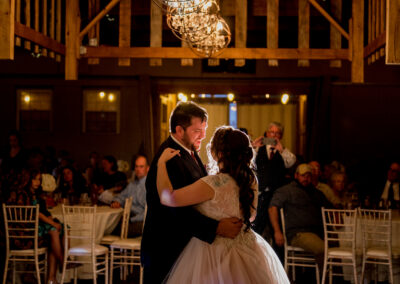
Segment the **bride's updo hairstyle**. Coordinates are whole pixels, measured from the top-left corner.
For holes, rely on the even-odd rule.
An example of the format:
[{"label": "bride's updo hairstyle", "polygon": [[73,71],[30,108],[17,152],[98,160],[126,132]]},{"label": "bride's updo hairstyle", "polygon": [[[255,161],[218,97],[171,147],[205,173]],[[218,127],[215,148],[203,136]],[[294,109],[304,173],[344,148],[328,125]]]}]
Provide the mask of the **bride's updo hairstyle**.
[{"label": "bride's updo hairstyle", "polygon": [[247,226],[246,231],[250,226],[251,208],[255,209],[253,205],[254,193],[252,186],[255,182],[255,175],[252,169],[254,168],[253,159],[254,155],[249,138],[244,132],[235,129],[229,126],[222,126],[217,128],[207,147],[208,156],[210,162],[208,166],[211,172],[215,173],[218,172],[229,174],[236,182],[240,189],[239,194],[239,200],[244,218],[244,222]]}]

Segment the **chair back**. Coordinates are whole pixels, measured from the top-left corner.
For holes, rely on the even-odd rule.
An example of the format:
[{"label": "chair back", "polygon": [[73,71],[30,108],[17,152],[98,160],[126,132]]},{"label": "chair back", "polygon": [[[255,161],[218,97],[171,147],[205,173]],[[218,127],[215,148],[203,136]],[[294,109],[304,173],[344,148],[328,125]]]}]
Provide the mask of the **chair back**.
[{"label": "chair back", "polygon": [[330,209],[326,209],[322,206],[322,214],[324,230],[325,246],[325,252],[330,247],[337,247],[351,249],[354,255],[355,253],[356,245],[357,211],[356,209],[352,210]]},{"label": "chair back", "polygon": [[63,204],[62,206],[64,226],[65,238],[65,247],[66,251],[70,246],[75,246],[77,243],[92,246],[92,252],[94,252],[94,249],[96,237],[95,218],[96,220],[96,210],[97,206],[68,206]]},{"label": "chair back", "polygon": [[360,216],[363,245],[363,250],[365,254],[366,249],[373,247],[382,249],[387,250],[389,256],[391,255],[392,229],[392,221],[391,210],[379,210],[359,209],[359,214]]},{"label": "chair back", "polygon": [[120,234],[121,239],[126,239],[128,235],[129,227],[130,215],[133,198],[134,197],[130,197],[125,199],[125,203],[124,208],[121,225],[121,236]]},{"label": "chair back", "polygon": [[286,252],[287,248],[287,240],[286,235],[285,220],[284,211],[282,207],[280,210],[280,214],[282,229],[282,231],[284,239],[284,249]]},{"label": "chair back", "polygon": [[[13,249],[18,249],[18,248],[14,248],[13,244],[18,240],[21,244],[26,243],[32,242],[33,244],[32,249],[37,250],[38,248],[38,236],[39,214],[39,205],[33,206],[25,206],[9,205],[3,204],[3,212],[5,228],[6,238],[6,244],[8,253]],[[19,248],[23,249],[23,247]]]}]

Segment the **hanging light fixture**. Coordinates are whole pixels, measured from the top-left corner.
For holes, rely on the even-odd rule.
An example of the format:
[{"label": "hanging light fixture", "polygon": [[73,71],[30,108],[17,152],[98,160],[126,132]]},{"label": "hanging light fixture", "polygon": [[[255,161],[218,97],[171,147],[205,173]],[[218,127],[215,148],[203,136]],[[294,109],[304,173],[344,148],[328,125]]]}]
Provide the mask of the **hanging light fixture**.
[{"label": "hanging light fixture", "polygon": [[174,9],[174,13],[181,15],[192,14],[190,13],[196,12],[197,9],[203,7],[201,6],[209,0],[153,0],[153,2],[165,12],[167,12],[169,7]]},{"label": "hanging light fixture", "polygon": [[212,34],[216,28],[219,18],[218,16],[219,8],[218,4],[214,0],[208,1],[200,8],[196,12],[182,15],[176,12],[176,8],[167,8],[167,24],[172,31],[179,39],[194,43],[198,42],[204,39]]},{"label": "hanging light fixture", "polygon": [[189,42],[191,46],[193,52],[200,56],[205,57],[211,57],[217,55],[222,52],[222,50],[228,46],[230,42],[231,38],[231,34],[230,29],[224,19],[220,16],[219,16],[218,22],[215,29],[209,36],[198,42]]}]

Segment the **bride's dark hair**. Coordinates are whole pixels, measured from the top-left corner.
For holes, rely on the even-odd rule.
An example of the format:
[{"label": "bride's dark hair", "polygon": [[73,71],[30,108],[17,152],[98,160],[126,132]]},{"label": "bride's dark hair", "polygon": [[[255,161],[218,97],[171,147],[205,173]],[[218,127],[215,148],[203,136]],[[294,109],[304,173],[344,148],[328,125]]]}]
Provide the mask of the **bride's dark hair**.
[{"label": "bride's dark hair", "polygon": [[253,159],[254,153],[249,138],[244,132],[235,129],[229,126],[222,126],[217,128],[207,147],[208,156],[210,161],[208,166],[211,173],[215,173],[219,172],[229,174],[236,182],[239,187],[239,199],[244,220],[244,222],[247,226],[246,231],[250,226],[251,208],[255,209],[253,205],[254,193],[252,186],[255,182],[255,175],[252,169],[254,168]]}]

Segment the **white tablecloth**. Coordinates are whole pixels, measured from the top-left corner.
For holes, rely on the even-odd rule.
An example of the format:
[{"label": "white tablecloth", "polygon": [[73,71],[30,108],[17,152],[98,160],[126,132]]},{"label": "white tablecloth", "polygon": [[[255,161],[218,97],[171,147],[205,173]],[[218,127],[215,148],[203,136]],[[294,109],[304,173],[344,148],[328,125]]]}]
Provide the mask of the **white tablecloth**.
[{"label": "white tablecloth", "polygon": [[[96,232],[96,243],[100,243],[100,242],[104,235],[110,234],[115,228],[118,224],[122,215],[123,209],[121,208],[111,208],[107,206],[102,206],[96,208]],[[92,279],[92,274],[91,265],[86,264],[78,268],[78,278],[83,279]],[[49,210],[53,217],[58,219],[63,222],[62,208],[60,205]],[[71,270],[67,270],[66,277],[64,282],[69,282],[73,277],[73,269],[69,269]],[[57,276],[58,280],[60,280],[60,275]]]}]

